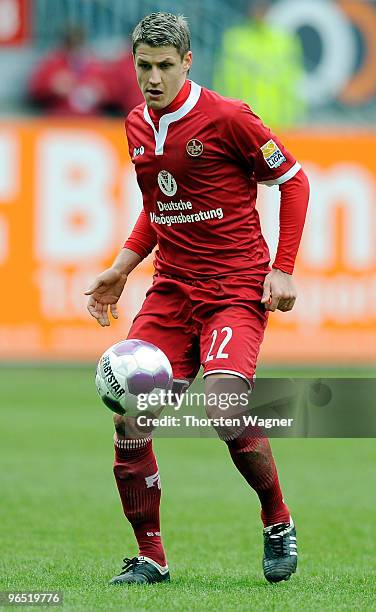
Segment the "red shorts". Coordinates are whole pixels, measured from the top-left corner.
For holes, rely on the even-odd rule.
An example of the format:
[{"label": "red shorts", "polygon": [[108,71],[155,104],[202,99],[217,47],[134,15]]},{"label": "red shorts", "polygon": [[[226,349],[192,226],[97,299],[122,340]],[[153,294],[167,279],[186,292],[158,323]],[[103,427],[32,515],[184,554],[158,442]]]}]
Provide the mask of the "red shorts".
[{"label": "red shorts", "polygon": [[204,376],[210,373],[222,373],[235,374],[244,378],[252,385],[258,355],[268,317],[268,313],[260,302],[262,295],[264,277],[230,276],[214,279],[194,281],[173,278],[162,275],[156,275],[140,311],[135,318],[129,331],[128,338],[136,338],[150,342],[159,347],[168,357],[172,366],[174,378],[192,381],[196,376],[202,364],[204,371]]}]

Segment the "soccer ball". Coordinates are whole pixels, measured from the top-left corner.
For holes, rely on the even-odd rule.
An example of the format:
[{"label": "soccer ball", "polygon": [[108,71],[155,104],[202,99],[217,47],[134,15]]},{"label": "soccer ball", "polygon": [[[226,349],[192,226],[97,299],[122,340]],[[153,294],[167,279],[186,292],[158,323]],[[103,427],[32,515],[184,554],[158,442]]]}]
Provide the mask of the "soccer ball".
[{"label": "soccer ball", "polygon": [[151,393],[171,390],[173,381],[171,364],[162,350],[150,343],[135,339],[128,339],[117,343],[106,350],[98,362],[95,381],[98,394],[109,409],[118,414],[135,417],[141,414],[137,399],[142,393],[144,398]]}]

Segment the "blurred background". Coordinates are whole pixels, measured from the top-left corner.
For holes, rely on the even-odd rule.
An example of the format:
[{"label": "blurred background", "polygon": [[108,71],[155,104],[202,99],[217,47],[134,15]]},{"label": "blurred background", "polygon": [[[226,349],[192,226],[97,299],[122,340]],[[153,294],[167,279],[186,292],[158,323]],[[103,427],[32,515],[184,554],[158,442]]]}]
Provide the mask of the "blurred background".
[{"label": "blurred background", "polygon": [[[83,292],[99,270],[111,262],[138,217],[141,200],[127,152],[123,125],[125,116],[140,100],[130,52],[130,33],[141,16],[156,10],[183,12],[190,22],[194,59],[191,78],[228,96],[242,98],[277,132],[308,173],[312,189],[310,209],[296,269],[299,298],[292,313],[273,315],[261,354],[260,365],[374,366],[376,359],[376,176],[376,2],[369,0],[174,0],[0,0],[0,273],[2,293],[0,304],[0,359],[4,361],[94,361],[107,346],[125,335],[132,317],[139,307],[153,271],[150,257],[134,274],[122,301],[121,318],[108,329],[99,329],[86,312]],[[258,198],[263,227],[273,254],[278,237],[278,188],[261,188]]]}]

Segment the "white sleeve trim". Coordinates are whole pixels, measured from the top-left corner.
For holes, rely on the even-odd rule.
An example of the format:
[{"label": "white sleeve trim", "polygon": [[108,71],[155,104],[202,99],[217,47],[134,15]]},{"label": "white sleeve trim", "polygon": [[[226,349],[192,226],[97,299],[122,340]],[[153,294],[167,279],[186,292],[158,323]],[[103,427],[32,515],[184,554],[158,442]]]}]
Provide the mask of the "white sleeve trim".
[{"label": "white sleeve trim", "polygon": [[295,176],[301,168],[301,166],[297,161],[287,172],[278,178],[277,178],[273,180],[265,181],[260,181],[260,185],[261,184],[269,186],[280,185],[286,182]]}]

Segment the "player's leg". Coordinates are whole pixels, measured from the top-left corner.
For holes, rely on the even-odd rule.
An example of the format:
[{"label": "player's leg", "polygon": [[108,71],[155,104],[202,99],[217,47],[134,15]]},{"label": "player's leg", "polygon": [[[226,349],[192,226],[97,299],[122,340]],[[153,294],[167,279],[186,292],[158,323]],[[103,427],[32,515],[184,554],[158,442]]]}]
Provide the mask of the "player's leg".
[{"label": "player's leg", "polygon": [[[288,508],[283,499],[276,466],[268,439],[260,429],[246,426],[238,425],[216,428],[219,436],[226,444],[230,453],[233,463],[248,483],[258,495],[261,506],[261,515],[264,526],[264,549],[263,566],[265,578],[271,582],[277,582],[289,579],[292,573],[296,572],[297,558],[296,533]],[[248,383],[242,378],[228,375],[212,374],[205,377],[205,393],[219,398],[229,394],[242,398],[247,392]],[[232,401],[231,415],[224,414],[211,403],[211,407],[207,409],[209,417],[229,416],[233,423],[241,422],[241,417],[244,413],[244,409],[240,400],[238,408]]]},{"label": "player's leg", "polygon": [[[127,560],[122,573],[113,578],[113,583],[156,582],[170,579],[161,535],[160,519],[161,481],[150,435],[137,429],[133,420],[115,415],[115,451],[114,474],[125,516],[132,526],[138,545],[138,553],[136,557]],[[199,361],[195,354],[193,334],[190,330],[190,317],[189,310],[183,290],[172,280],[158,278],[148,292],[146,299],[129,332],[128,337],[148,341],[159,347],[168,357],[172,366],[174,378],[180,379],[193,378],[197,373]]]},{"label": "player's leg", "polygon": [[[144,558],[146,564],[138,564],[138,569],[150,569],[153,577],[153,582],[169,579],[167,563],[160,533],[160,510],[161,488],[158,467],[150,436],[144,435],[129,423],[132,419],[126,419],[119,415],[114,415],[115,433],[114,439],[115,455],[113,470],[124,513],[131,525],[138,544],[138,554],[134,559]],[[137,568],[132,566],[124,568],[125,572],[113,578],[113,583],[130,582],[149,582],[148,577],[128,570]]]},{"label": "player's leg", "polygon": [[[261,430],[243,426],[239,430],[226,428],[217,432],[227,444],[232,460],[249,485],[256,491],[261,504],[261,515],[264,526],[264,574],[269,581],[277,581],[289,578],[296,567],[296,537],[289,510],[283,499],[276,466],[268,440]],[[264,333],[267,317],[258,301],[238,304],[234,298],[233,304],[214,313],[203,325],[201,337],[201,352],[207,393],[223,393],[226,384],[241,397],[252,385],[257,358]],[[222,376],[228,377],[225,384]],[[232,415],[237,411],[232,407]],[[241,408],[239,401],[239,413]]]},{"label": "player's leg", "polygon": [[[265,528],[278,523],[289,522],[290,516],[288,508],[283,499],[276,466],[268,439],[260,428],[245,425],[242,417],[246,412],[242,399],[248,395],[249,385],[247,381],[239,376],[218,373],[205,376],[205,393],[213,397],[223,398],[227,395],[240,398],[238,406],[232,400],[232,406],[225,411],[217,408],[212,402],[207,408],[208,416],[212,418],[226,417],[233,421],[235,425],[218,427],[216,429],[219,436],[227,445],[233,462],[246,481],[255,491],[259,498],[261,506],[261,516]],[[235,426],[239,421],[241,426]]]}]

